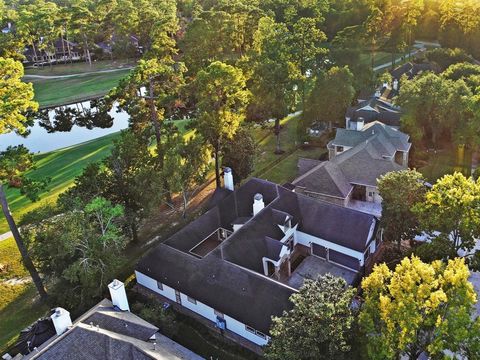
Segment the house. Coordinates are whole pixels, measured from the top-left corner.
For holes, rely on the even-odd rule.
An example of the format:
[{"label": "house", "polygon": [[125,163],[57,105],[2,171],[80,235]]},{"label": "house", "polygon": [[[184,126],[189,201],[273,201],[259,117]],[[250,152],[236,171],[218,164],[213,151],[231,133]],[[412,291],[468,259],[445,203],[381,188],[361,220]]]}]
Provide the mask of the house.
[{"label": "house", "polygon": [[253,178],[234,191],[231,169],[225,168],[225,189],[216,189],[213,206],[204,214],[152,250],[138,262],[135,272],[139,286],[158,296],[161,301],[171,303],[191,316],[199,317],[213,326],[222,329],[225,335],[242,341],[258,348],[268,343],[272,316],[278,316],[292,307],[289,297],[298,291],[306,278],[315,278],[321,274],[330,273],[345,278],[349,284],[358,283],[365,265],[376,251],[381,240],[381,233],[377,234],[378,220],[374,216],[324,202],[320,202],[271,182]]},{"label": "house", "polygon": [[[360,100],[355,106],[351,106],[347,109],[345,117],[346,123],[345,128],[347,129],[358,130],[362,128],[364,124],[366,124],[377,121],[381,122],[386,125],[398,128],[400,127],[400,121],[401,115],[400,108],[384,98],[383,99],[379,93],[377,93],[366,100]],[[384,86],[380,92],[384,92],[385,87]]]},{"label": "house", "polygon": [[409,136],[394,128],[377,121],[364,125],[360,120],[355,123],[358,130],[346,129],[337,129],[335,138],[328,143],[329,161],[322,161],[307,159],[300,159],[298,163],[298,177],[292,183],[295,187],[295,192],[304,194],[321,200],[371,213],[377,216],[381,216],[381,199],[377,186],[377,179],[388,172],[402,170],[407,168],[410,148]]},{"label": "house", "polygon": [[[201,360],[202,358],[194,353],[160,334],[158,328],[130,312],[124,284],[117,279],[108,285],[112,301],[104,299],[72,323],[69,312],[62,308],[56,307],[50,317],[38,321],[21,334],[19,343],[17,347],[20,352],[14,359],[33,360],[61,360],[66,359],[77,360],[145,360],[162,359],[177,360],[184,359]],[[10,358],[6,354],[4,358]]]},{"label": "house", "polygon": [[62,38],[59,38],[44,48],[40,47],[40,43],[38,43],[33,46],[28,46],[24,52],[25,62],[35,65],[46,65],[71,61],[80,61],[83,57],[83,53],[78,44]]}]

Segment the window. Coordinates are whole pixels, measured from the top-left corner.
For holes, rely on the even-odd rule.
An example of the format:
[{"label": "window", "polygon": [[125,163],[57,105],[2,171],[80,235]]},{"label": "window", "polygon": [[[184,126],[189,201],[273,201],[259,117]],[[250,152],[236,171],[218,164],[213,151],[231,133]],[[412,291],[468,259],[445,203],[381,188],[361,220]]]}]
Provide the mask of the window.
[{"label": "window", "polygon": [[218,317],[223,319],[224,318],[224,314],[216,310],[214,310],[214,314]]},{"label": "window", "polygon": [[259,331],[256,331],[256,335],[262,338],[262,339],[266,339],[266,335]]},{"label": "window", "polygon": [[253,328],[247,325],[245,325],[245,327],[246,331],[251,333],[256,334],[256,330]]},{"label": "window", "polygon": [[373,197],[373,192],[369,192],[369,196],[372,197]]},{"label": "window", "polygon": [[158,289],[163,291],[163,284],[159,281],[157,281],[157,287]]},{"label": "window", "polygon": [[344,151],[344,147],[342,146],[337,146],[337,152],[339,152],[339,153]]},{"label": "window", "polygon": [[192,303],[193,304],[197,304],[197,301],[195,299],[188,296],[187,297],[188,302]]}]

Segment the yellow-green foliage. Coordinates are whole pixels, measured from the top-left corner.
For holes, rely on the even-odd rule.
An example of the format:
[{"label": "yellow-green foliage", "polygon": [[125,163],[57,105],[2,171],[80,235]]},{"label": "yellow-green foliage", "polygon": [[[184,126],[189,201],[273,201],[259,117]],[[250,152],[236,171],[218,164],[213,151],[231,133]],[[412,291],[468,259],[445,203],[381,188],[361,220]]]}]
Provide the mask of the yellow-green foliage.
[{"label": "yellow-green foliage", "polygon": [[470,317],[474,305],[477,300],[473,285],[468,281],[469,271],[464,259],[458,258],[451,260],[446,264],[441,261],[436,261],[430,264],[423,262],[414,255],[410,258],[404,258],[393,272],[385,264],[377,265],[369,276],[362,281],[365,300],[360,316],[360,326],[365,336],[368,356],[374,359],[392,359],[402,354],[415,358],[424,350],[431,355],[439,354],[447,349],[464,354],[474,349],[467,344],[474,338],[478,340],[478,321],[474,323]]}]

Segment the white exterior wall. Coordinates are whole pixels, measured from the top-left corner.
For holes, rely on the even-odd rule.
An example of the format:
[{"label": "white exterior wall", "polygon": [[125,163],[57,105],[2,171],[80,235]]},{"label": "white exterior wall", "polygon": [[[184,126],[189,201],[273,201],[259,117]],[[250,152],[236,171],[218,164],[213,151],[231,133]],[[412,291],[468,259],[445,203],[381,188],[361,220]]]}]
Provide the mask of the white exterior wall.
[{"label": "white exterior wall", "polygon": [[[366,200],[369,202],[373,202],[381,205],[382,199],[379,193],[378,188],[374,187],[366,186]],[[373,196],[369,196],[370,191],[372,194],[373,192]]]},{"label": "white exterior wall", "polygon": [[[227,329],[233,332],[258,345],[263,346],[268,343],[269,337],[265,339],[247,331],[244,324],[232,318],[226,314],[224,314]],[[173,301],[176,302],[175,289],[174,289],[163,284],[163,291],[157,288],[157,281],[142,273],[135,271],[137,282],[141,285],[155,292],[160,294]],[[205,304],[204,304],[197,300],[195,305],[189,301],[186,294],[180,293],[181,301],[181,305],[213,322],[216,322],[216,317],[214,309]]]},{"label": "white exterior wall", "polygon": [[136,278],[138,283],[155,292],[173,301],[176,301],[175,290],[163,284],[163,290],[160,290],[157,285],[157,281],[137,271],[135,271]]},{"label": "white exterior wall", "polygon": [[356,258],[360,261],[360,265],[363,266],[364,264],[364,253],[356,251],[345,247],[308,234],[298,231],[297,230],[295,238],[296,243],[309,247],[311,243],[317,244],[325,247],[342,253],[349,256]]}]

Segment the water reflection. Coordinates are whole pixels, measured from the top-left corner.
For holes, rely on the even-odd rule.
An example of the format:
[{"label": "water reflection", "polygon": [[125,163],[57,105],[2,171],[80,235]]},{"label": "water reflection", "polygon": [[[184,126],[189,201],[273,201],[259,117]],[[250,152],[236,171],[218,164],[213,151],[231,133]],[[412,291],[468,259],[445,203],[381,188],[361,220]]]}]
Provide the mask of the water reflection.
[{"label": "water reflection", "polygon": [[[102,128],[94,127],[90,129],[76,125],[73,125],[70,131],[52,132],[48,132],[45,127],[40,126],[40,121],[36,121],[34,126],[30,128],[31,132],[26,139],[14,133],[0,135],[0,151],[5,149],[9,146],[13,146],[23,144],[33,152],[46,152],[70,146],[104,136],[119,131],[128,127],[128,114],[124,112],[116,112],[116,104],[113,109],[109,111],[109,115],[113,118],[113,125],[108,128]],[[61,107],[65,113],[65,108],[71,109],[76,112],[89,112],[90,108],[90,101]],[[51,125],[55,123],[54,114],[55,116],[55,109],[51,109],[48,113]]]}]

